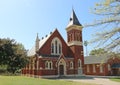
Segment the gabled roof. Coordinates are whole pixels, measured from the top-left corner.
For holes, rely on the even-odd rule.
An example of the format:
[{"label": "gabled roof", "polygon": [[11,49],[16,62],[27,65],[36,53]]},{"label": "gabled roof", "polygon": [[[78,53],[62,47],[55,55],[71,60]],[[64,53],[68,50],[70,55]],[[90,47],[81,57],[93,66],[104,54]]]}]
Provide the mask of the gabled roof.
[{"label": "gabled roof", "polygon": [[94,56],[95,55],[84,57],[84,61],[86,61],[83,63],[88,64],[93,64],[102,63],[106,63],[109,58],[110,60],[110,55],[108,55],[104,54],[106,55]]},{"label": "gabled roof", "polygon": [[[52,33],[48,35],[39,41],[39,50],[41,48],[50,37],[52,34]],[[29,50],[27,54],[28,56],[32,56],[36,54],[35,49],[35,44],[32,48],[32,49]]]},{"label": "gabled roof", "polygon": [[66,26],[68,27],[72,25],[77,25],[82,26],[79,21],[73,9],[72,8],[71,18],[70,16],[69,24]]}]

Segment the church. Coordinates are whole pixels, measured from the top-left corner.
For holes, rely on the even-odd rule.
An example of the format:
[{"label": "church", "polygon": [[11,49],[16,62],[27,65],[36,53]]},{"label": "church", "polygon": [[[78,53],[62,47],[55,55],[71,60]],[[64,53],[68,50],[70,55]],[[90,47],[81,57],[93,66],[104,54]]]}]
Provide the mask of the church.
[{"label": "church", "polygon": [[86,75],[97,75],[101,76],[116,75],[120,75],[120,58],[112,57],[109,55],[102,55],[98,57],[99,56],[92,56],[84,57],[83,47],[82,34],[83,27],[80,23],[76,15],[74,10],[73,9],[70,17],[69,22],[66,28],[67,39],[67,43],[64,39],[63,36],[59,33],[58,29],[56,29],[52,32],[44,37],[45,38],[39,39],[38,33],[36,39],[35,44],[28,52],[28,56],[30,60],[30,62],[26,67],[22,69],[22,74],[24,75],[36,77],[51,77],[70,76],[82,76],[83,74]]},{"label": "church", "polygon": [[84,60],[82,38],[82,30],[83,26],[80,23],[73,9],[71,15],[71,16],[68,24],[66,28],[67,38],[67,42],[65,41],[59,32],[58,29],[56,29],[48,35],[41,39],[40,40],[37,33],[37,35],[35,44],[32,49],[28,51],[28,56],[29,56],[31,60],[30,64],[25,67],[22,71],[22,74],[27,74],[33,76],[39,76],[43,77],[52,76],[61,76],[78,75],[82,75],[83,73]]}]

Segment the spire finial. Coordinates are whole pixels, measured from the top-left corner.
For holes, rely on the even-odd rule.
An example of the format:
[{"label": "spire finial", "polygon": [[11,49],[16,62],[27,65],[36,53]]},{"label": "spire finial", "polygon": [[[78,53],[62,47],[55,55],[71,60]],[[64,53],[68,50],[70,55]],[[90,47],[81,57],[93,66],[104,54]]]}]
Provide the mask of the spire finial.
[{"label": "spire finial", "polygon": [[37,32],[36,42],[37,41],[39,40],[39,36]]}]

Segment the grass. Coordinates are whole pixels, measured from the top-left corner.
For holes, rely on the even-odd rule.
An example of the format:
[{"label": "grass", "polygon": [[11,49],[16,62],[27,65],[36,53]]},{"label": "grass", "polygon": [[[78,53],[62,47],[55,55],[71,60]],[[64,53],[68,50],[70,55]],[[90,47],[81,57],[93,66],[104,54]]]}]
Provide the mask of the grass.
[{"label": "grass", "polygon": [[120,78],[110,78],[110,80],[118,82],[120,82]]},{"label": "grass", "polygon": [[89,84],[78,82],[66,81],[62,80],[58,80],[46,79],[35,78],[20,76],[0,76],[0,85],[92,85],[94,84]]}]

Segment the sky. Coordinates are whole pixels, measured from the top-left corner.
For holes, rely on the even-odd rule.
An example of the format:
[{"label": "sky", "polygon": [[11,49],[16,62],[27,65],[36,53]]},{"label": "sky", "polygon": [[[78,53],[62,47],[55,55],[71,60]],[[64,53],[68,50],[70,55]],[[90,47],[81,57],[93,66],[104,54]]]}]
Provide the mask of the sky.
[{"label": "sky", "polygon": [[[83,26],[87,23],[90,23],[94,21],[98,16],[95,15],[91,13],[91,8],[93,8],[96,2],[100,1],[98,0],[0,0],[0,38],[7,38],[14,39],[18,42],[23,44],[24,45],[26,49],[31,49],[33,45],[34,46],[37,33],[39,34],[39,38],[45,37],[47,35],[52,31],[53,31],[57,28],[58,30],[61,34],[65,41],[67,40],[66,30],[65,30],[67,25],[69,21],[70,16],[73,8],[77,16],[79,21]],[[88,41],[92,40],[93,38],[93,34],[95,34],[96,30],[94,27],[89,27],[87,28],[83,28],[83,41],[87,40]],[[87,49],[88,49],[88,53],[95,48],[93,46],[88,44]],[[86,56],[86,51],[83,52]],[[84,46],[84,51],[85,49],[85,47]]]}]

